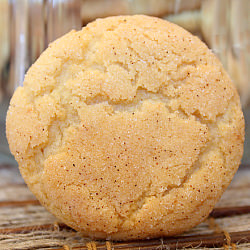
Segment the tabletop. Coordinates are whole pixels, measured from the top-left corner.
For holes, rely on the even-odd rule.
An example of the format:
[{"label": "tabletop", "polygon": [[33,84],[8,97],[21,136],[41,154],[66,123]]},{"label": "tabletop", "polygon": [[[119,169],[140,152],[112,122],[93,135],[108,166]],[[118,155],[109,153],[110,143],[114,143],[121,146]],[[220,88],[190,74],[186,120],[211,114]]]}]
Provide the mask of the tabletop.
[{"label": "tabletop", "polygon": [[92,241],[65,225],[43,208],[32,193],[28,189],[19,173],[16,165],[0,165],[0,249],[63,249],[67,250],[72,249],[86,249],[90,250],[99,249],[191,249],[250,249],[250,165],[241,165],[231,184],[221,198],[208,218],[201,224],[189,231],[181,235],[175,237],[138,241],[121,242],[103,241]]}]

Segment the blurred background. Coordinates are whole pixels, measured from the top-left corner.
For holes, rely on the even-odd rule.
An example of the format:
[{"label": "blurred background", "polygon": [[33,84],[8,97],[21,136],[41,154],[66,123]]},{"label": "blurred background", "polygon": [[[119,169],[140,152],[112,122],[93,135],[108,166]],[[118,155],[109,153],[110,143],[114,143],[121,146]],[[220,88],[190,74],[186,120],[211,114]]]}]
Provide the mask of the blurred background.
[{"label": "blurred background", "polygon": [[8,0],[0,0],[0,164],[16,164],[9,151],[5,133],[5,119],[9,101],[16,87],[21,85],[26,71],[50,42],[72,29],[78,29],[99,17],[104,17],[113,15],[144,14],[155,16],[171,21],[183,27],[204,41],[219,58],[230,75],[239,92],[246,122],[246,138],[244,155],[242,164],[250,164],[250,86],[249,79],[250,57],[250,0]]}]

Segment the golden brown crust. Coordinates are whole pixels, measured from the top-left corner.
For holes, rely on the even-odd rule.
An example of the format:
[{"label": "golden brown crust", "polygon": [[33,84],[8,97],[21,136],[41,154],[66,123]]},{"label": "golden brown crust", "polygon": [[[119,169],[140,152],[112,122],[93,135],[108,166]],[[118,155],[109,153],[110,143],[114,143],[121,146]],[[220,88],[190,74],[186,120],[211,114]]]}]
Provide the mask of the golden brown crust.
[{"label": "golden brown crust", "polygon": [[239,165],[242,156],[244,136],[244,121],[237,92],[217,59],[201,41],[178,26],[159,19],[145,16],[122,16],[97,20],[78,32],[72,31],[50,45],[28,72],[24,81],[24,87],[18,88],[12,99],[7,118],[7,135],[11,150],[18,161],[21,173],[32,191],[42,203],[55,215],[69,225],[85,235],[97,238],[109,238],[121,240],[172,235],[182,232],[196,225],[206,218],[216,202],[230,182]]}]

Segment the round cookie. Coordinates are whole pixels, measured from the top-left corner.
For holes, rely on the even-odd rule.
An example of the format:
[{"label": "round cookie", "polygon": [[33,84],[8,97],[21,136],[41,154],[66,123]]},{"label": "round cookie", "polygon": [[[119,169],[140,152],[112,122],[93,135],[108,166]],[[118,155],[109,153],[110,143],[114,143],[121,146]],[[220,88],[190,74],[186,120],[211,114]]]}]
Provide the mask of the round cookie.
[{"label": "round cookie", "polygon": [[244,120],[237,91],[220,63],[208,48],[196,37],[179,27],[161,19],[139,15],[112,17],[98,20],[88,25],[80,31],[73,31],[53,42],[28,71],[23,84],[13,95],[7,116],[7,135],[11,151],[18,162],[21,173],[29,187],[43,205],[52,213],[68,225],[88,236],[95,238],[120,240],[149,238],[178,234],[196,225],[206,218],[230,182],[238,167],[242,156],[244,136]]}]

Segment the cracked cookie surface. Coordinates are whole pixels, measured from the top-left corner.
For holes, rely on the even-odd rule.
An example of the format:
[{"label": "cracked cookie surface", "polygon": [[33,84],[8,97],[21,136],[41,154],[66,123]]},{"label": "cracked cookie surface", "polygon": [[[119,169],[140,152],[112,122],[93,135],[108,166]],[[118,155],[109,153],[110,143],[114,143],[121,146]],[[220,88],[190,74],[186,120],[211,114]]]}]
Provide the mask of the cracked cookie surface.
[{"label": "cracked cookie surface", "polygon": [[18,162],[20,170],[30,189],[47,209],[67,224],[87,236],[120,240],[167,236],[183,232],[196,225],[206,218],[221,195],[230,182],[239,165],[242,156],[244,137],[244,120],[240,105],[239,97],[231,81],[218,60],[200,40],[178,26],[156,18],[139,15],[112,17],[98,20],[88,25],[78,32],[73,31],[53,42],[28,71],[22,87],[18,88],[12,98],[6,121],[7,135],[11,151]]}]

